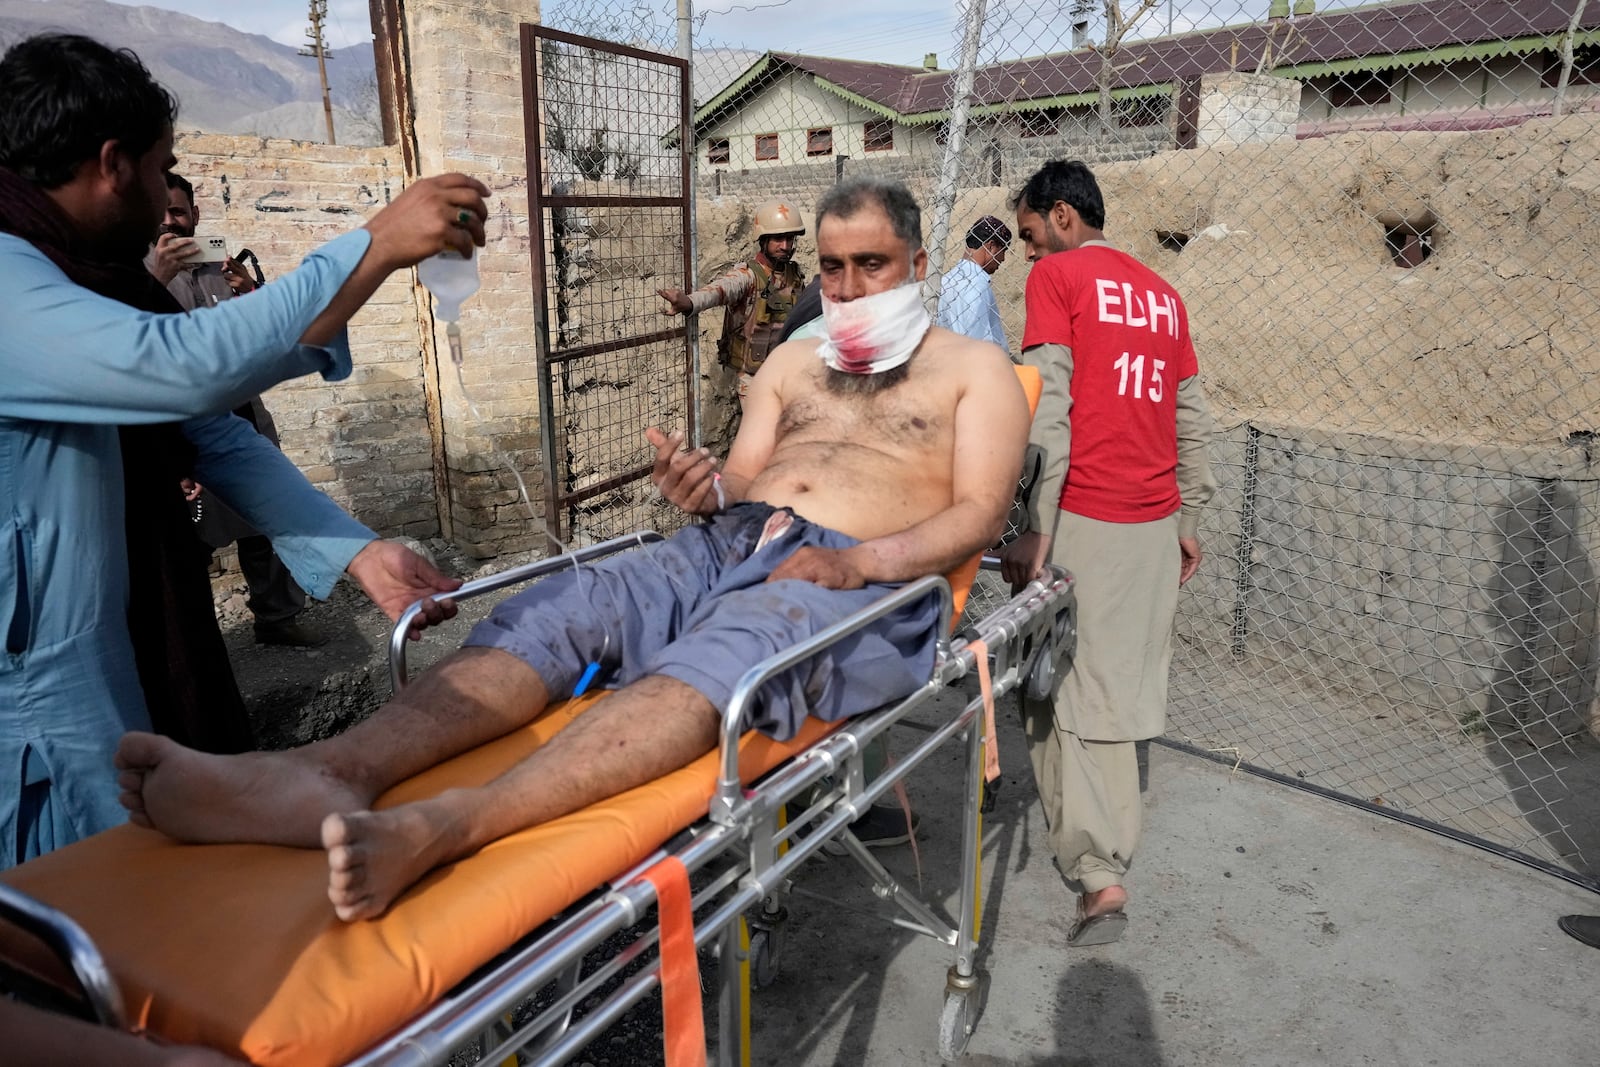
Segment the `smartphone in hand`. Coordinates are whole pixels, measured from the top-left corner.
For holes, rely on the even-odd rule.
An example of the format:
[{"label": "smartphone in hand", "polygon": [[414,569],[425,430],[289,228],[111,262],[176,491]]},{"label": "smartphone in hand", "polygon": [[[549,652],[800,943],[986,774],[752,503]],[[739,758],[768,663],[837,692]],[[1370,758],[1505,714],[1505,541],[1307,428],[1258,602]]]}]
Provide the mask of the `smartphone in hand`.
[{"label": "smartphone in hand", "polygon": [[193,239],[197,244],[199,251],[191,258],[191,262],[200,263],[223,263],[227,257],[226,248],[226,238],[220,234],[201,232],[196,232]]}]

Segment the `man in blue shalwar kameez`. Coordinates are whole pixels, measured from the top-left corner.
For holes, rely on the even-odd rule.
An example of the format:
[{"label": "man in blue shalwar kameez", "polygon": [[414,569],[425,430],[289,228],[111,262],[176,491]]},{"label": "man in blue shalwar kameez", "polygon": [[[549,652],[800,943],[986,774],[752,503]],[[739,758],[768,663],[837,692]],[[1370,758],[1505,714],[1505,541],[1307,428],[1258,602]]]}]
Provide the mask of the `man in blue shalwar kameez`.
[{"label": "man in blue shalwar kameez", "polygon": [[[194,475],[265,533],[306,591],[323,598],[346,571],[393,617],[411,602],[457,586],[400,545],[382,540],[309,485],[297,469],[230,409],[282,380],[314,372],[338,381],[352,369],[343,325],[389,274],[450,247],[464,254],[483,242],[484,186],[460,174],[417,181],[363,228],[331,241],[253,297],[192,314],[171,314],[141,262],[164,213],[176,105],[133,55],[75,35],[42,35],[16,44],[0,64],[0,286],[8,300],[0,340],[0,755],[0,869],[124,821],[111,757],[127,730],[150,728],[129,632],[160,606],[129,603],[129,551],[125,542],[123,449],[118,428],[171,424],[171,440],[192,459]],[[430,621],[453,611],[447,604],[431,604]]]}]

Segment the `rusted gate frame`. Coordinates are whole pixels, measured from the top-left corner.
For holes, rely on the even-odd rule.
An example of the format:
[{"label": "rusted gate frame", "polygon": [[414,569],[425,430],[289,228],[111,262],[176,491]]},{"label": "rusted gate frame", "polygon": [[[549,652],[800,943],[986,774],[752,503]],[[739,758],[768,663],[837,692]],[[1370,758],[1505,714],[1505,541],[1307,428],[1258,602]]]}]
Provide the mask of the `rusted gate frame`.
[{"label": "rusted gate frame", "polygon": [[[552,209],[595,207],[679,207],[681,215],[684,279],[692,277],[690,226],[690,126],[692,119],[688,61],[682,58],[526,23],[520,27],[525,137],[528,171],[531,280],[534,307],[541,431],[545,473],[545,505],[547,526],[564,535],[563,517],[569,507],[648,476],[652,467],[648,463],[573,493],[565,490],[570,475],[554,417],[554,369],[575,359],[682,338],[684,345],[684,377],[687,415],[686,440],[695,441],[697,413],[694,397],[692,336],[687,324],[661,331],[554,351],[550,326],[549,288],[545,268],[545,214]],[[681,179],[679,196],[547,195],[542,157],[543,129],[540,90],[539,44],[542,39],[672,67],[678,72],[680,104],[679,154]],[[551,540],[549,551],[561,551],[560,545]]]}]

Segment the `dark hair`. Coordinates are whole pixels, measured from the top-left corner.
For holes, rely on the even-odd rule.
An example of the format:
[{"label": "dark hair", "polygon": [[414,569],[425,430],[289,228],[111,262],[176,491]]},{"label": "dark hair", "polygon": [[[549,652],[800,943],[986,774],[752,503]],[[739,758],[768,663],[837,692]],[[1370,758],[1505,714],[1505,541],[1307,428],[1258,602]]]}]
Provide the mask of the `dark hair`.
[{"label": "dark hair", "polygon": [[115,139],[130,156],[142,156],[170,129],[177,115],[177,103],[129,49],[112,49],[83,35],[43,34],[27,38],[8,49],[0,63],[0,163],[27,181],[48,190],[70,182],[81,164],[98,156],[104,143]]},{"label": "dark hair", "polygon": [[1009,246],[1013,238],[1011,230],[999,219],[991,215],[985,215],[979,219],[970,227],[965,239],[966,248],[975,250],[990,242],[996,243],[1002,246]]},{"label": "dark hair", "polygon": [[1097,181],[1088,166],[1080,161],[1056,161],[1047,163],[1031,176],[1013,200],[1013,208],[1025,207],[1042,216],[1047,215],[1057,202],[1064,202],[1076,210],[1086,225],[1094,229],[1103,229],[1105,220],[1104,202]]},{"label": "dark hair", "polygon": [[900,183],[865,177],[857,177],[838,183],[819,200],[816,207],[817,228],[819,233],[823,219],[831,214],[846,218],[852,217],[868,203],[881,208],[889,219],[893,232],[906,243],[913,253],[922,247],[921,211],[914,197],[906,187]]},{"label": "dark hair", "polygon": [[165,176],[168,190],[180,189],[184,192],[192,208],[195,203],[194,187],[187,179],[169,170]]}]

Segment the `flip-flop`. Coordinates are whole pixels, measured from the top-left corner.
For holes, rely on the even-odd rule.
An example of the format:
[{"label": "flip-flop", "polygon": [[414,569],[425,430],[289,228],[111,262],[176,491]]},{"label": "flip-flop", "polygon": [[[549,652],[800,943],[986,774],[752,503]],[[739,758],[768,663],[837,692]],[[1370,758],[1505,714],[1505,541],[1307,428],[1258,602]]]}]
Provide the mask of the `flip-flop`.
[{"label": "flip-flop", "polygon": [[1068,947],[1090,947],[1114,943],[1121,938],[1127,925],[1127,915],[1120,909],[1085,918],[1080,916],[1068,933],[1067,940]]}]

